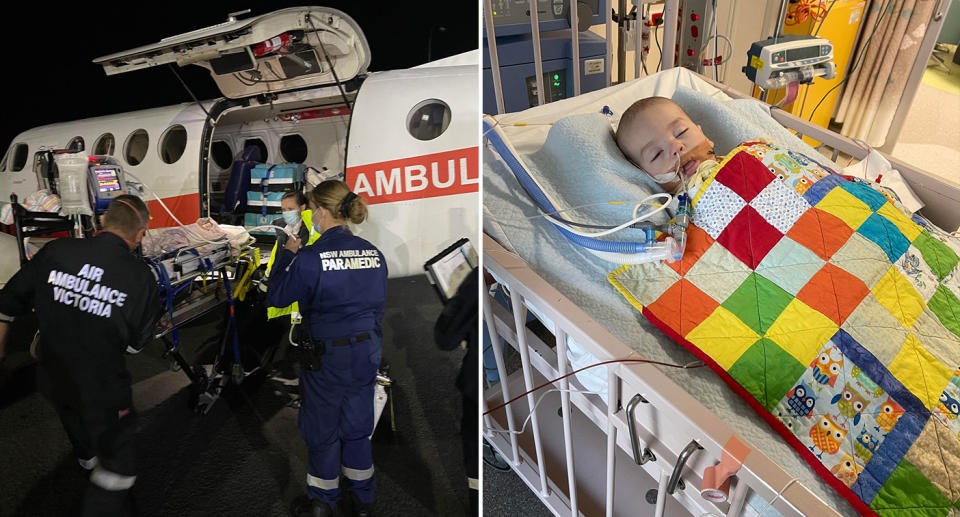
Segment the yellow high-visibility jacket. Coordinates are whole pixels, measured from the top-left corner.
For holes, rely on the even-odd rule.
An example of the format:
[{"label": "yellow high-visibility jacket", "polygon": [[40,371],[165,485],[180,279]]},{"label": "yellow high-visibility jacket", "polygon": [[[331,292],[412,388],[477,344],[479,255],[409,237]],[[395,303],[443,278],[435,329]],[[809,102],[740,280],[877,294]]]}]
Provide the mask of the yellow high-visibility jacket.
[{"label": "yellow high-visibility jacket", "polygon": [[[267,318],[271,319],[285,315],[290,314],[291,321],[295,323],[299,318],[299,310],[297,302],[295,302],[289,306],[283,308],[267,307]],[[308,241],[303,245],[308,245],[312,244],[320,237],[320,233],[313,228],[312,221],[312,210],[305,210],[301,212],[302,224],[306,226],[309,230],[309,236]],[[270,273],[275,262],[279,244],[279,238],[271,252],[266,271],[266,277],[269,278]]]}]

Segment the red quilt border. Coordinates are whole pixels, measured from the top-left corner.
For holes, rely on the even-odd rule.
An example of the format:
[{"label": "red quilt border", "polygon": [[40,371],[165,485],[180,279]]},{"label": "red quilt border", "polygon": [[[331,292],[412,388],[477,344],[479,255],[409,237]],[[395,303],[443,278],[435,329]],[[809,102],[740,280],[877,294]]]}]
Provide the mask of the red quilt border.
[{"label": "red quilt border", "polygon": [[870,517],[879,517],[877,513],[863,501],[848,487],[838,479],[821,463],[817,459],[810,450],[774,416],[707,354],[678,334],[670,327],[654,316],[645,306],[641,314],[674,341],[683,346],[706,364],[729,386],[790,445],[794,448],[809,465],[832,487],[842,496],[862,515]]}]

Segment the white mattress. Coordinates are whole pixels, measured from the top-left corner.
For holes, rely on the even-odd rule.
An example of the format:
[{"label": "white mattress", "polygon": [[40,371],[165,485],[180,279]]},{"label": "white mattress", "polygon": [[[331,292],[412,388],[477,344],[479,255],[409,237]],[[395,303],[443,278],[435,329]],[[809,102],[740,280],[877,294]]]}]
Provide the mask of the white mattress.
[{"label": "white mattress", "polygon": [[[538,213],[507,167],[489,145],[485,145],[483,158],[484,226],[486,232],[520,255],[532,269],[612,333],[648,359],[681,364],[696,360],[695,356],[657,330],[607,282],[606,275],[617,267],[579,249],[568,241],[544,218],[529,218]],[[663,369],[665,373],[724,421],[736,432],[802,482],[810,490],[844,515],[855,515],[853,508],[819,477],[782,438],[715,374],[707,368],[689,370]],[[500,117],[500,124],[518,152],[524,154],[537,151],[546,138],[550,125],[511,126],[516,122],[531,124],[546,124],[570,114],[598,112],[605,104],[614,110],[615,117],[635,100],[653,95],[670,97],[678,85],[683,85],[718,99],[727,99],[726,95],[685,69],[671,69],[656,75],[521,112]],[[577,363],[591,364],[588,352]]]}]

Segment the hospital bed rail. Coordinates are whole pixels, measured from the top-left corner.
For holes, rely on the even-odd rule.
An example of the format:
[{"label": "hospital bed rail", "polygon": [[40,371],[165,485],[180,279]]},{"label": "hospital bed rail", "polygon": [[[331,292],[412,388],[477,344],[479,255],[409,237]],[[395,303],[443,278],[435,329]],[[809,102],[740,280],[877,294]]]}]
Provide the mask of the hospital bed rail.
[{"label": "hospital bed rail", "polygon": [[[734,436],[734,431],[658,368],[649,364],[618,364],[608,365],[607,401],[577,391],[561,391],[564,463],[561,469],[544,452],[545,434],[555,430],[541,429],[536,411],[531,417],[532,429],[520,436],[503,431],[517,431],[519,426],[510,411],[499,410],[484,416],[484,436],[553,513],[560,515],[584,515],[583,508],[591,505],[578,500],[579,487],[591,480],[604,479],[604,512],[607,517],[613,516],[616,493],[634,488],[617,483],[617,447],[627,454],[648,449],[655,458],[638,467],[659,483],[655,514],[662,517],[668,494],[668,484],[683,450],[695,442],[685,466],[679,465],[679,485],[671,496],[692,514],[740,515],[749,488],[757,493],[786,517],[809,515],[839,515],[767,456],[755,449],[748,455],[731,486],[729,503],[714,504],[699,496],[703,470],[720,462],[724,444]],[[484,321],[494,344],[500,337],[521,353],[521,371],[508,376],[501,347],[493,346],[501,382],[485,391],[484,412],[519,394],[514,391],[522,376],[522,393],[533,388],[536,372],[549,380],[568,374],[567,342],[572,339],[600,361],[619,359],[643,359],[635,351],[613,335],[527,266],[523,259],[505,249],[488,235],[484,235],[484,267],[510,290],[512,314],[485,293],[483,300]],[[569,409],[571,403],[606,434],[605,474],[578,472],[574,469],[577,445],[571,430],[575,413]],[[523,326],[527,304],[555,324],[556,352]],[[642,397],[633,423],[638,441],[632,441],[626,406],[637,395]],[[534,406],[536,394],[527,395],[527,406],[514,409],[522,414]],[[564,379],[554,384],[562,390],[570,388]],[[634,501],[642,504],[642,495]]]}]

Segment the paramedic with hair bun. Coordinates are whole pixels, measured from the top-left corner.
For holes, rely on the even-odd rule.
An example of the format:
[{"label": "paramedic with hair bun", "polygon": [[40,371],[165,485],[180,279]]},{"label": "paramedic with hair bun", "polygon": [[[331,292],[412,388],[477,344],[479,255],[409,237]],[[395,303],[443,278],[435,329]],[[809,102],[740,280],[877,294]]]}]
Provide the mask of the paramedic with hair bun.
[{"label": "paramedic with hair bun", "polygon": [[310,337],[300,345],[302,403],[298,422],[309,456],[307,479],[310,506],[293,509],[299,516],[334,516],[340,496],[339,479],[342,471],[360,517],[373,515],[374,473],[370,437],[374,429],[374,385],[381,357],[381,323],[386,301],[387,269],[383,254],[369,242],[352,234],[346,223],[360,224],[366,218],[367,208],[364,201],[338,179],[321,182],[308,196],[314,227],[322,235],[311,245],[301,248],[299,239],[290,238],[278,255],[269,286],[268,304],[280,308],[298,301]]},{"label": "paramedic with hair bun", "polygon": [[118,516],[132,514],[129,492],[135,481],[135,450],[136,414],[132,403],[131,380],[123,352],[136,353],[151,339],[161,310],[156,281],[146,264],[132,254],[145,234],[149,220],[149,210],[139,197],[123,194],[112,201],[103,218],[103,231],[93,238],[59,238],[48,243],[12,277],[0,294],[0,328],[35,307],[39,330],[38,388],[56,409],[81,466],[92,471],[83,503],[82,515]]}]

